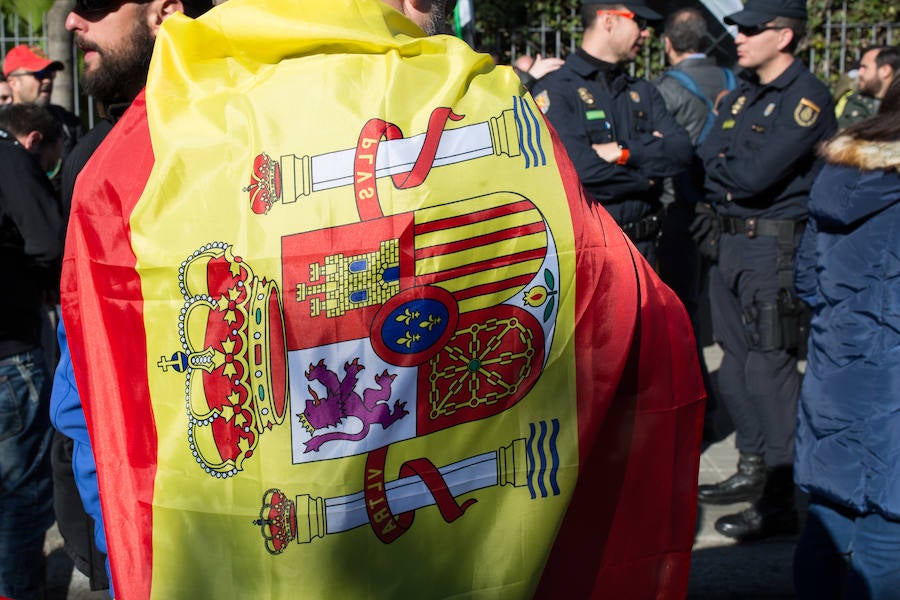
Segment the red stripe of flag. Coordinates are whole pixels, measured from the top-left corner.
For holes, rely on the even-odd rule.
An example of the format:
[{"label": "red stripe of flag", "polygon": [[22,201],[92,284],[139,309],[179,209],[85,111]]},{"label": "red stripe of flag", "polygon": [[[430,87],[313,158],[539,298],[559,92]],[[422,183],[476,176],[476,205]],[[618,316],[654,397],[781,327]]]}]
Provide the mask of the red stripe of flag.
[{"label": "red stripe of flag", "polygon": [[[525,251],[501,257],[494,257],[481,261],[416,277],[416,285],[427,285],[449,280],[459,277],[496,268],[537,259],[543,259],[545,255],[545,248],[537,248],[537,249]],[[459,294],[454,295],[459,299]]]},{"label": "red stripe of flag", "polygon": [[470,238],[433,246],[416,249],[416,260],[444,255],[501,242],[507,240],[546,231],[543,221],[523,226],[509,228]]},{"label": "red stripe of flag", "polygon": [[449,217],[415,225],[415,235],[421,235],[480,222],[491,219],[518,213],[534,210],[534,205],[528,199],[513,203],[488,209]]},{"label": "red stripe of flag", "polygon": [[524,275],[482,285],[468,288],[453,293],[454,298],[458,301],[461,301],[479,296],[493,294],[507,289],[524,287],[533,279],[533,274]]}]

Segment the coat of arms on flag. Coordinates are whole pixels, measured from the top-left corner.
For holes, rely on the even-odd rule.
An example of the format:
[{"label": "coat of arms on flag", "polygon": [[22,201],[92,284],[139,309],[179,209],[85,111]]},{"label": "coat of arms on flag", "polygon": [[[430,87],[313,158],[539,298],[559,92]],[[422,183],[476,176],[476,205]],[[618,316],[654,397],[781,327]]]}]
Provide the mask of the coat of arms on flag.
[{"label": "coat of arms on flag", "polygon": [[[282,237],[282,290],[271,275],[259,274],[226,242],[211,242],[194,251],[179,267],[178,284],[185,302],[177,324],[183,348],[158,360],[159,369],[184,374],[188,445],[198,465],[216,479],[237,476],[264,441],[266,432],[289,421],[293,464],[300,464],[383,450],[391,444],[497,414],[523,399],[537,380],[548,357],[555,327],[560,269],[552,234],[535,203],[515,192],[496,192],[392,215],[382,213],[375,181],[386,176],[402,190],[422,184],[432,168],[499,155],[528,160],[527,168],[546,165],[539,129],[534,124],[534,112],[518,97],[512,107],[491,120],[471,125],[447,108],[434,109],[427,132],[405,139],[397,126],[376,118],[364,122],[356,148],[301,158],[289,154],[276,161],[263,151],[252,163],[248,208],[258,218],[266,218],[277,200],[288,200],[279,210],[297,209],[298,194],[352,185],[361,221]],[[482,478],[450,492],[441,470],[427,463],[426,497],[444,488],[442,515],[456,495],[482,488]],[[510,443],[504,464],[525,468],[525,438]],[[283,506],[283,492],[269,491],[263,503],[272,510]],[[263,536],[274,540],[287,530],[283,528]],[[332,530],[337,527],[334,509],[330,513]],[[271,517],[259,522],[273,528]]]}]

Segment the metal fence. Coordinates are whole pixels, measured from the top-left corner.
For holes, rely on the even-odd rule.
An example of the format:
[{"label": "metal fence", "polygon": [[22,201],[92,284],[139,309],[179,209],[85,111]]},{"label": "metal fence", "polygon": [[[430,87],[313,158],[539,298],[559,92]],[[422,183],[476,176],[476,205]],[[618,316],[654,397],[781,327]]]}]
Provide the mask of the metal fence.
[{"label": "metal fence", "polygon": [[[900,42],[900,23],[847,23],[847,10],[836,10],[826,14],[824,25],[810,33],[804,55],[815,74],[832,84],[857,61],[866,47],[874,45],[892,45]],[[582,31],[580,26],[568,26],[542,19],[539,25],[515,30],[500,31],[491,36],[495,47],[489,48],[500,62],[508,63],[520,55],[564,56],[574,50],[580,42]],[[4,59],[8,49],[20,44],[36,45],[47,49],[48,43],[46,14],[39,25],[33,24],[15,14],[0,13],[0,60]],[[654,77],[666,67],[666,61],[658,36],[653,36],[651,42],[645,46],[642,54],[630,68],[632,73],[645,77]],[[717,53],[720,62],[727,65],[730,51],[721,49],[732,43],[727,32],[721,32],[716,36],[710,36],[707,52]],[[75,113],[80,113],[79,108],[86,108],[89,118],[94,116],[92,102],[80,107],[86,101],[78,96],[77,72],[74,78]]]},{"label": "metal fence", "polygon": [[[893,45],[900,42],[900,23],[892,22],[868,23],[848,23],[840,11],[837,20],[834,13],[828,13],[824,24],[807,37],[806,48],[802,53],[813,71],[824,80],[832,83],[843,73],[852,68],[866,48],[875,45]],[[562,27],[558,24],[544,19],[537,26],[501,32],[495,39],[505,42],[504,47],[490,49],[501,62],[508,62],[521,55],[565,56],[576,48],[580,42],[582,31],[580,26]],[[641,55],[631,67],[632,73],[650,78],[660,73],[666,67],[666,59],[658,36],[653,36],[650,43],[646,44]],[[727,65],[729,52],[721,48],[730,44],[728,32],[722,32],[718,36],[710,35],[706,51],[713,54],[718,48],[720,61]]]},{"label": "metal fence", "polygon": [[48,42],[47,33],[47,20],[45,14],[40,24],[32,24],[27,19],[22,19],[16,14],[5,14],[0,11],[0,23],[3,23],[3,27],[0,31],[0,60],[4,60],[8,50],[20,44],[26,44],[30,46],[40,46],[46,49]]},{"label": "metal fence", "polygon": [[893,45],[899,42],[900,23],[870,23],[848,24],[845,19],[835,23],[832,19],[832,13],[827,13],[822,45],[811,44],[809,48],[809,65],[816,65],[815,72],[827,80],[833,79],[851,68],[860,58],[865,48],[877,45]]}]

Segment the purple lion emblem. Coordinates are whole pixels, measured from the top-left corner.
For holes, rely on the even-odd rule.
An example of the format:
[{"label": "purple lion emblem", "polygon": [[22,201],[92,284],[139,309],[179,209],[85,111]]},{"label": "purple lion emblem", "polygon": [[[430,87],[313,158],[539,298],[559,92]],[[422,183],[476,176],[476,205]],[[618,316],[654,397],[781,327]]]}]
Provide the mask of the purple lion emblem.
[{"label": "purple lion emblem", "polygon": [[[318,451],[323,443],[334,440],[360,441],[366,437],[372,424],[379,424],[385,429],[409,413],[405,408],[407,402],[395,401],[392,411],[388,402],[391,395],[391,385],[396,376],[385,371],[380,375],[375,375],[375,383],[380,387],[364,389],[362,396],[355,389],[358,382],[358,375],[365,367],[358,363],[358,359],[354,359],[352,363],[345,363],[344,368],[346,375],[342,380],[320,360],[316,365],[311,365],[305,375],[309,381],[317,381],[325,387],[327,394],[325,398],[320,398],[311,386],[307,386],[312,398],[307,400],[304,412],[298,415],[299,420],[313,437],[305,443],[306,448],[305,452]],[[316,434],[319,430],[338,425],[348,417],[355,417],[362,422],[362,429],[356,433],[349,433],[338,431]]]}]

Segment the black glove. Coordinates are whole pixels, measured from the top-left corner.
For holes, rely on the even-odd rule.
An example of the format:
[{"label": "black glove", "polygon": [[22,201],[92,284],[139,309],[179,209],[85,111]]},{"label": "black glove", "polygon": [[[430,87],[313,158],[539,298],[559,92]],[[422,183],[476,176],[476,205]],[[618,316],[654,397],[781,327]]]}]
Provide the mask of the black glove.
[{"label": "black glove", "polygon": [[695,205],[695,216],[689,229],[692,238],[697,245],[698,251],[701,255],[711,261],[715,262],[718,258],[719,248],[718,244],[721,233],[721,224],[717,215],[709,204],[699,203]]}]

